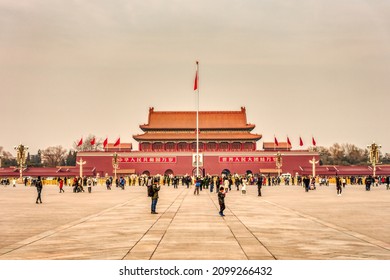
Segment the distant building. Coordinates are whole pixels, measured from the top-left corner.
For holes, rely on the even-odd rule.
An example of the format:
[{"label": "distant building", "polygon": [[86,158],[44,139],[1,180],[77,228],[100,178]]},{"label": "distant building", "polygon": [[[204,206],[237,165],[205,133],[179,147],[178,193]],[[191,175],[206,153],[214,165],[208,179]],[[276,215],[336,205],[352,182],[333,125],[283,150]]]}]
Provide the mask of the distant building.
[{"label": "distant building", "polygon": [[[256,142],[261,139],[262,135],[250,133],[255,127],[255,125],[247,123],[246,116],[246,110],[242,107],[240,111],[219,111],[199,112],[199,152],[250,152],[256,150]],[[196,152],[196,112],[156,112],[153,107],[149,109],[148,124],[140,125],[140,127],[145,133],[132,136],[139,143],[139,150],[145,152]]]}]

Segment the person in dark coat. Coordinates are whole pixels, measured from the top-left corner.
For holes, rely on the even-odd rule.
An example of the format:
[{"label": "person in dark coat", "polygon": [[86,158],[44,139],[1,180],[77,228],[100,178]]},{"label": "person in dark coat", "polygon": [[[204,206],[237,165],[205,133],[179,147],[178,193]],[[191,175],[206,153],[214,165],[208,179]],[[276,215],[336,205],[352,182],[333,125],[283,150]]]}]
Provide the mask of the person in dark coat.
[{"label": "person in dark coat", "polygon": [[336,183],[337,195],[340,196],[341,196],[342,190],[342,182],[340,178],[340,177],[337,176],[336,179]]},{"label": "person in dark coat", "polygon": [[366,189],[366,191],[370,191],[371,184],[373,183],[373,179],[371,175],[367,177],[365,181]]},{"label": "person in dark coat", "polygon": [[309,179],[306,175],[303,180],[304,188],[305,186],[305,191],[308,192],[310,188],[310,177]]},{"label": "person in dark coat", "polygon": [[219,215],[221,216],[225,216],[223,212],[224,211],[226,207],[225,206],[225,196],[226,196],[225,192],[224,187],[220,187],[218,194],[218,200],[220,207]]},{"label": "person in dark coat", "polygon": [[258,192],[258,196],[262,196],[261,191],[263,182],[263,178],[261,174],[258,178],[257,182]]},{"label": "person in dark coat", "polygon": [[43,186],[41,179],[41,178],[39,175],[38,178],[36,182],[36,186],[38,195],[36,200],[36,204],[41,203],[42,203],[41,194]]},{"label": "person in dark coat", "polygon": [[158,184],[158,180],[156,179],[154,179],[153,186],[153,196],[151,198],[151,214],[159,214],[156,211],[156,207],[158,200],[159,196],[158,193],[160,190],[160,186]]}]

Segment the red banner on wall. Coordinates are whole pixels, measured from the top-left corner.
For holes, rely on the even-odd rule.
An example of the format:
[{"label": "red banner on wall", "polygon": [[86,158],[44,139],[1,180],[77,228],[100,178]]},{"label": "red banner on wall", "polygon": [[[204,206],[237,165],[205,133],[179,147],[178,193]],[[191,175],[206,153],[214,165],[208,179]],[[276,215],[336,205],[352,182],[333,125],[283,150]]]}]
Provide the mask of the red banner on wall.
[{"label": "red banner on wall", "polygon": [[275,162],[275,157],[240,157],[234,156],[236,157],[227,156],[225,157],[219,157],[219,163],[258,163],[263,162],[261,163],[268,162]]},{"label": "red banner on wall", "polygon": [[176,163],[176,157],[119,157],[118,160],[118,162],[125,163]]}]

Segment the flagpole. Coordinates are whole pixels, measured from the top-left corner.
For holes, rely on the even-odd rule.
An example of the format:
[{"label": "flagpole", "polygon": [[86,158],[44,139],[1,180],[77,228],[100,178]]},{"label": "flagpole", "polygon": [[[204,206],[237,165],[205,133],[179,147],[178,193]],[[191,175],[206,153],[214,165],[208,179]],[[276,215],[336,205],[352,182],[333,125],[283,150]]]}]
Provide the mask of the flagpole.
[{"label": "flagpole", "polygon": [[274,133],[274,152],[276,149],[276,145],[275,140],[276,138]]},{"label": "flagpole", "polygon": [[196,70],[197,76],[196,74],[197,84],[197,103],[196,122],[196,177],[199,177],[199,63],[200,62],[196,61]]}]

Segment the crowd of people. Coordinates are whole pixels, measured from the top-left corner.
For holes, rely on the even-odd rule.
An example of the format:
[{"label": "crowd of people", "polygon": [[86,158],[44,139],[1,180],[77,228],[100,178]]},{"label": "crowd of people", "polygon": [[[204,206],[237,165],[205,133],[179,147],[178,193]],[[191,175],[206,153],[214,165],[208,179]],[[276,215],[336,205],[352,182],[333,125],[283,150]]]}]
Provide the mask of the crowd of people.
[{"label": "crowd of people", "polygon": [[[151,197],[151,214],[157,214],[156,209],[161,185],[177,188],[181,185],[187,188],[194,186],[194,195],[199,195],[201,190],[207,190],[212,193],[214,190],[218,197],[218,202],[220,207],[219,216],[225,216],[223,212],[225,208],[225,198],[227,193],[233,190],[241,191],[241,195],[246,195],[247,185],[257,185],[257,195],[262,197],[262,187],[266,185],[270,186],[287,185],[301,185],[306,192],[316,189],[316,182],[321,186],[329,186],[329,182],[335,180],[337,196],[341,196],[343,190],[347,184],[356,185],[365,185],[366,191],[370,191],[372,186],[378,186],[382,184],[386,184],[386,189],[390,190],[390,176],[380,176],[376,177],[370,176],[365,177],[361,176],[356,177],[336,176],[334,178],[324,177],[300,176],[293,177],[289,176],[274,176],[259,174],[255,175],[251,174],[242,175],[234,174],[230,174],[198,176],[191,176],[187,174],[183,176],[174,176],[173,174],[150,176],[144,174],[139,176],[135,175],[131,175],[127,177],[121,176],[117,178],[109,177],[103,179],[108,191],[115,183],[115,187],[120,189],[125,190],[125,186],[146,186],[148,196]],[[71,186],[74,193],[85,192],[86,188],[90,194],[94,186],[103,183],[95,177],[83,177],[65,178],[54,178],[59,188],[60,193],[65,192],[63,186]],[[38,195],[36,201],[37,204],[41,204],[42,200],[41,195],[44,183],[44,179],[39,176],[36,178],[24,178],[23,182],[25,186],[36,186]],[[0,183],[6,186],[10,184],[16,185],[16,178],[10,179],[2,179]]]}]

